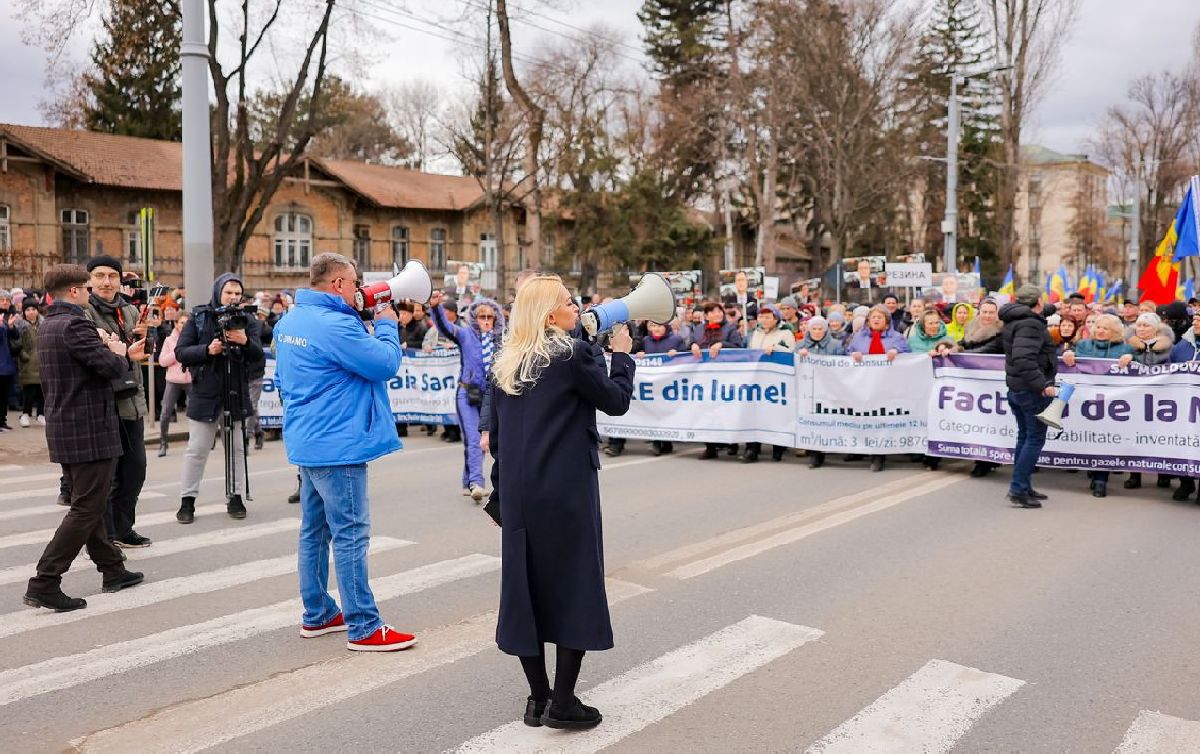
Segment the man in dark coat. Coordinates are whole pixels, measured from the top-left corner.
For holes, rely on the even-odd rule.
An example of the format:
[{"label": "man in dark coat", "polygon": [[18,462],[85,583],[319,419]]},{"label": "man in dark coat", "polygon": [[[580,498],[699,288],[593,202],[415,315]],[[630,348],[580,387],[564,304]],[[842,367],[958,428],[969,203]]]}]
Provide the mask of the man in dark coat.
[{"label": "man in dark coat", "polygon": [[56,265],[47,272],[44,285],[54,299],[39,330],[37,342],[39,366],[45,398],[46,438],[51,460],[60,464],[71,488],[70,508],[38,562],[36,576],[30,580],[23,602],[34,607],[45,607],[62,612],[86,607],[86,600],[66,596],[61,589],[61,580],[83,547],[103,577],[103,592],[114,592],[141,582],[144,575],[124,569],[122,555],[108,538],[103,518],[107,507],[116,461],[123,451],[111,380],[127,372],[131,359],[140,360],[144,351],[144,339],[128,347],[118,338],[101,340],[94,325],[85,317],[82,306],[87,303],[89,274],[79,265]]},{"label": "man in dark coat", "polygon": [[[538,665],[545,641],[558,645],[560,661],[552,707],[571,706],[573,700],[558,698],[573,692],[575,678],[563,678],[563,652],[576,652],[575,673],[585,651],[611,649],[613,637],[604,582],[605,575],[598,475],[600,465],[595,417],[597,410],[616,417],[627,412],[632,394],[635,365],[628,353],[632,345],[627,333],[614,337],[611,368],[607,374],[599,362],[599,347],[572,339],[570,352],[560,352],[542,372],[534,384],[515,397],[496,387],[491,405],[492,505],[500,507],[503,562],[497,641],[500,650]],[[548,686],[530,697],[531,708],[544,707]]]},{"label": "man in dark coat", "polygon": [[214,282],[211,304],[197,307],[181,333],[175,356],[192,373],[193,385],[187,408],[189,440],[184,459],[181,487],[181,506],[176,519],[182,524],[194,521],[195,500],[208,456],[218,432],[222,411],[228,407],[233,423],[234,480],[227,480],[227,511],[231,518],[244,519],[247,512],[242,498],[246,488],[245,450],[243,422],[250,414],[249,382],[251,366],[264,359],[259,321],[247,313],[245,327],[222,329],[218,323],[218,308],[241,304],[243,289],[241,279],[231,273],[223,273]]},{"label": "man in dark coat", "polygon": [[1046,496],[1031,488],[1031,476],[1045,442],[1047,427],[1036,418],[1058,393],[1055,381],[1057,370],[1057,354],[1055,345],[1049,334],[1040,289],[1027,285],[1017,291],[1014,303],[1006,305],[999,313],[1005,327],[1002,334],[1009,405],[1017,422],[1018,433],[1014,453],[1014,469],[1008,497],[1015,505],[1026,508],[1039,508]]}]

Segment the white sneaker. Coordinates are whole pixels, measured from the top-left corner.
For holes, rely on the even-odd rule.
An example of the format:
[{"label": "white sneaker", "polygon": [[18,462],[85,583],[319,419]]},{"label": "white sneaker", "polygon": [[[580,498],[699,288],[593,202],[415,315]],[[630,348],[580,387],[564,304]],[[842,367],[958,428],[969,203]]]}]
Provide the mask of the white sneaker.
[{"label": "white sneaker", "polygon": [[30,417],[28,414],[21,414],[19,418],[19,425],[26,428],[31,426]]},{"label": "white sneaker", "polygon": [[481,502],[486,495],[486,491],[481,487],[477,485],[472,485],[469,490],[471,496],[476,503]]},{"label": "white sneaker", "polygon": [[40,425],[45,426],[46,422],[46,420],[44,415],[38,415],[37,418],[37,423]]}]

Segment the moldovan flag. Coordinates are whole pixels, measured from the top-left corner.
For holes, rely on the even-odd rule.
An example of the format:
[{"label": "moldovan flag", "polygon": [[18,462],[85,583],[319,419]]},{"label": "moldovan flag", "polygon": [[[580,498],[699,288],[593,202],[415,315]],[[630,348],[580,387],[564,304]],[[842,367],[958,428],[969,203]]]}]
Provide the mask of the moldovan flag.
[{"label": "moldovan flag", "polygon": [[1175,218],[1139,280],[1138,286],[1142,291],[1142,300],[1149,300],[1159,304],[1167,304],[1176,300],[1179,290],[1179,260],[1185,257],[1200,255],[1197,211],[1195,207],[1198,179],[1194,176],[1189,183],[1189,189]]},{"label": "moldovan flag", "polygon": [[1011,263],[1005,277],[1000,287],[997,292],[1001,294],[1005,294],[1011,297],[1015,295],[1015,287],[1013,269]]}]

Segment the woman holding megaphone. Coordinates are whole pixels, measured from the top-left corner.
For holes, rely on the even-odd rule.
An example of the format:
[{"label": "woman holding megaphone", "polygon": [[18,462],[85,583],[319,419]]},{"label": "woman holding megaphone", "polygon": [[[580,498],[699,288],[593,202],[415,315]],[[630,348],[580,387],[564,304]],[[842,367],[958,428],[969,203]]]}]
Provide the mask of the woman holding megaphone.
[{"label": "woman holding megaphone", "polygon": [[[525,725],[558,728],[591,728],[602,720],[599,712],[573,696],[584,652],[611,649],[613,638],[605,589],[601,517],[597,471],[600,467],[595,412],[618,416],[628,411],[633,390],[632,340],[626,328],[618,327],[611,336],[612,362],[607,374],[597,347],[570,337],[580,314],[558,276],[540,275],[528,281],[518,292],[509,327],[492,371],[495,388],[490,417],[493,492],[488,510],[498,509],[502,535],[502,579],[496,643],[503,652],[519,657],[530,687],[524,718]],[[546,671],[544,643],[556,644],[556,674],[552,691]]]}]

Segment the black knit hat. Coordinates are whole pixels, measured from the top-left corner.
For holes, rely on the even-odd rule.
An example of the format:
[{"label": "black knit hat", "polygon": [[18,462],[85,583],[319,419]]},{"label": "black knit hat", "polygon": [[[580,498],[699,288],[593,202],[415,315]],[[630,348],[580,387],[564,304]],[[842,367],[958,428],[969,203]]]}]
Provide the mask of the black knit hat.
[{"label": "black knit hat", "polygon": [[90,258],[86,264],[86,272],[91,273],[96,267],[103,266],[110,267],[116,271],[118,275],[123,274],[123,269],[121,261],[113,257],[105,255]]},{"label": "black knit hat", "polygon": [[26,297],[22,303],[22,312],[31,308],[36,310],[40,308],[40,301],[35,297]]}]

